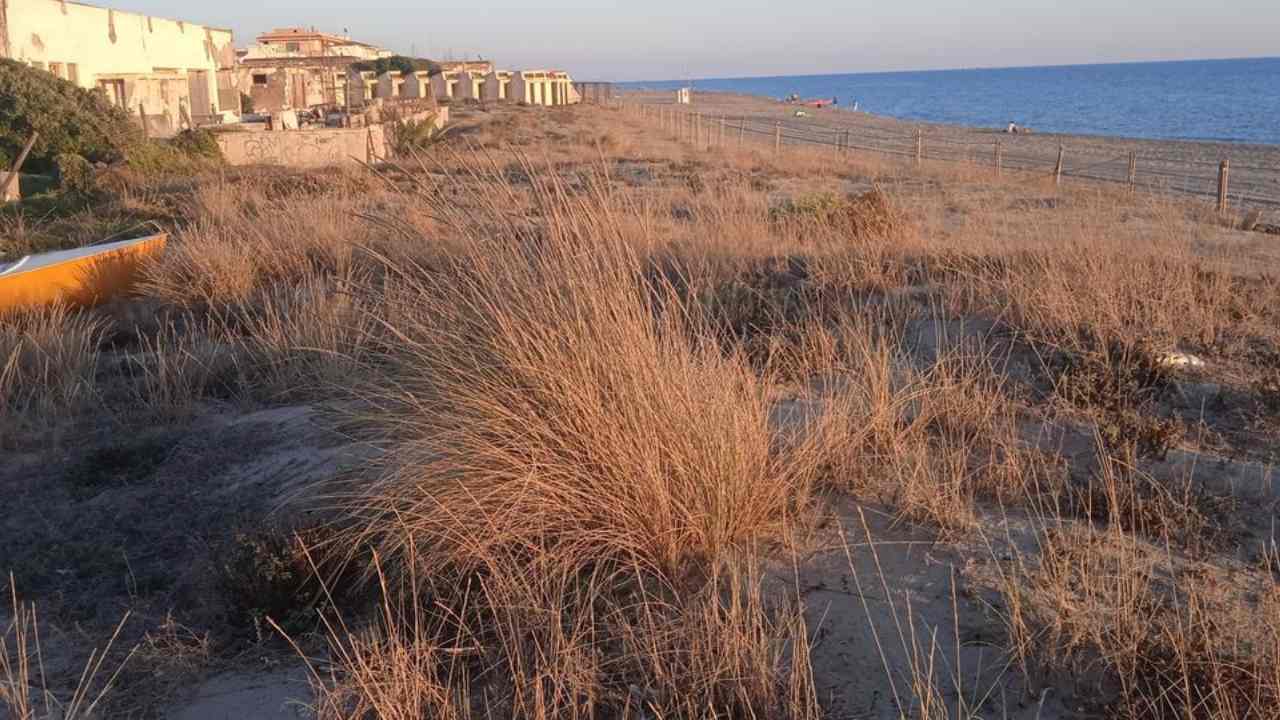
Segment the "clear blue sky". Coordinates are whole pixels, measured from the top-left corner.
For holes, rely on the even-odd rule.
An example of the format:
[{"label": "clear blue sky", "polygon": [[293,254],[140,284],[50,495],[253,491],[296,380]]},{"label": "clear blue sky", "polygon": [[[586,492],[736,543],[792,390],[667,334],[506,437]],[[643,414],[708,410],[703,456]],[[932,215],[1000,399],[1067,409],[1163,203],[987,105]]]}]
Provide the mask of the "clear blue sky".
[{"label": "clear blue sky", "polygon": [[400,52],[435,57],[485,55],[506,67],[562,67],[580,78],[624,80],[795,74],[1280,55],[1280,0],[736,0],[602,0],[550,0],[539,4],[481,0],[429,6],[406,0],[91,0],[95,4],[232,28],[240,46],[249,43],[256,34],[275,26],[308,25],[339,33],[346,27],[353,36]]}]

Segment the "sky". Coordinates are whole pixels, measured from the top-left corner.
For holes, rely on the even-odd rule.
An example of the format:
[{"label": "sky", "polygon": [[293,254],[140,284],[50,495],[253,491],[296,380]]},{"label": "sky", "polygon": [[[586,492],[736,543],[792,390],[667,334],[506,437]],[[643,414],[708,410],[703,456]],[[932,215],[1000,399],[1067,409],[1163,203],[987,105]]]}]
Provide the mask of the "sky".
[{"label": "sky", "polygon": [[484,56],[504,67],[550,67],[568,70],[577,78],[591,80],[651,80],[1189,59],[1255,57],[1279,54],[1280,3],[1275,0],[735,0],[549,1],[539,4],[478,0],[435,8],[405,0],[87,0],[96,4],[234,29],[237,45],[248,45],[257,34],[274,27],[303,25],[340,33],[402,53],[444,59]]}]

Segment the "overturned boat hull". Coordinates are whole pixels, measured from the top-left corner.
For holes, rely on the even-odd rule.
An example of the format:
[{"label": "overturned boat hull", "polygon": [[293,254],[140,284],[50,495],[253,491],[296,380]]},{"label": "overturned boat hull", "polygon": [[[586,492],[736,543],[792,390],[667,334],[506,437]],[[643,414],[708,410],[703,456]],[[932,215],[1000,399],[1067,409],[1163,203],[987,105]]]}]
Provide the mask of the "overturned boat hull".
[{"label": "overturned boat hull", "polygon": [[167,234],[161,233],[145,237],[29,256],[7,265],[0,264],[0,315],[9,311],[61,302],[78,306],[92,306],[129,289],[136,277],[138,268],[142,261],[161,252],[167,242]]}]

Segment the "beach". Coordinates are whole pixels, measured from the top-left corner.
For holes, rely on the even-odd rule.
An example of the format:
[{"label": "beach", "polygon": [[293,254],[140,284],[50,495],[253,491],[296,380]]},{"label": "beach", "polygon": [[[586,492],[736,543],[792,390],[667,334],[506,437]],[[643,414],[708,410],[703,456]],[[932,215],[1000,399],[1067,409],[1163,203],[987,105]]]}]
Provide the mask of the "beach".
[{"label": "beach", "polygon": [[1221,142],[1137,139],[1133,138],[1042,133],[1030,128],[1013,135],[998,127],[975,127],[901,120],[838,107],[805,107],[766,97],[695,90],[691,106],[677,106],[673,93],[658,91],[630,91],[622,96],[628,101],[701,114],[715,124],[723,117],[731,136],[741,124],[750,132],[766,133],[780,123],[783,143],[846,145],[850,150],[915,157],[915,131],[921,130],[924,159],[993,166],[999,142],[1003,168],[1053,174],[1060,148],[1063,149],[1063,178],[1122,183],[1128,182],[1130,152],[1136,156],[1136,186],[1143,189],[1210,199],[1216,197],[1220,161],[1230,161],[1228,203],[1233,208],[1259,211],[1268,222],[1280,222],[1280,146]]}]

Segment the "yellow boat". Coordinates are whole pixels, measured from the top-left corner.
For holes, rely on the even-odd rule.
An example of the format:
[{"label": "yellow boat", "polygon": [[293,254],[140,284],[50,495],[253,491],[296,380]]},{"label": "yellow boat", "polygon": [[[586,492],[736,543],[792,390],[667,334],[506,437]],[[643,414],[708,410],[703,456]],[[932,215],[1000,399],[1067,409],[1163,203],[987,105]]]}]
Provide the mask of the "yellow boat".
[{"label": "yellow boat", "polygon": [[165,246],[168,237],[165,232],[150,236],[28,256],[8,264],[0,263],[0,315],[15,309],[50,304],[60,301],[79,306],[91,306],[128,289],[135,279],[138,267],[145,258],[159,254]]}]

